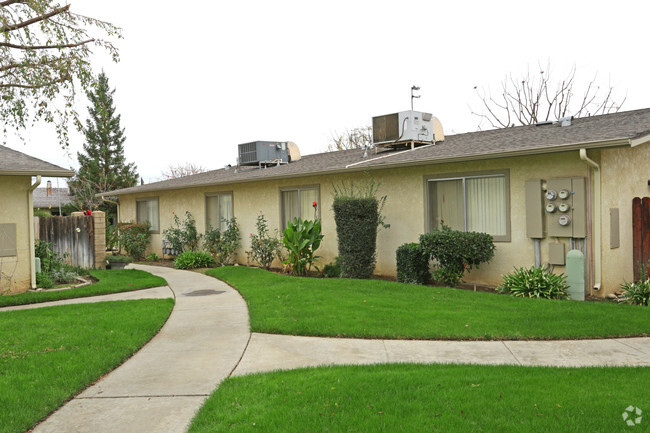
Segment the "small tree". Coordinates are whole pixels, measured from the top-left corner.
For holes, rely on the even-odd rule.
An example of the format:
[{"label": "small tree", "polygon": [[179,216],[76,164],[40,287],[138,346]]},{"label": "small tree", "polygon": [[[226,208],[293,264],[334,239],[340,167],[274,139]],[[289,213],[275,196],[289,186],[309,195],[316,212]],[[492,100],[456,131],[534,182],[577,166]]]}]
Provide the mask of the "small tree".
[{"label": "small tree", "polygon": [[96,194],[112,190],[136,186],[139,178],[134,163],[127,163],[124,154],[124,129],[120,127],[120,115],[116,113],[113,101],[113,95],[116,89],[110,90],[107,76],[102,72],[98,77],[93,91],[86,93],[91,103],[88,108],[89,114],[84,131],[86,142],[83,146],[84,152],[77,152],[77,158],[80,166],[75,176],[68,184],[76,205],[80,209],[103,210],[110,215],[116,213],[116,205],[102,200]]},{"label": "small tree", "polygon": [[500,84],[500,92],[495,96],[478,86],[474,88],[483,108],[482,112],[471,112],[482,120],[487,121],[492,128],[501,128],[519,125],[529,125],[544,121],[556,120],[569,115],[579,117],[616,112],[620,110],[626,98],[619,102],[614,101],[613,87],[609,86],[602,91],[595,78],[586,84],[585,90],[581,94],[576,87],[576,68],[572,68],[565,78],[553,83],[550,62],[544,68],[540,65],[538,75],[531,75],[529,71],[519,77],[508,74]]},{"label": "small tree", "polygon": [[363,148],[372,144],[372,127],[367,126],[365,127],[360,127],[349,130],[345,130],[345,132],[341,134],[335,133],[332,134],[328,145],[327,152]]},{"label": "small tree", "polygon": [[339,186],[333,186],[334,203],[333,207],[337,233],[339,260],[341,268],[341,276],[345,278],[369,278],[375,269],[376,259],[376,245],[377,233],[380,227],[388,228],[390,225],[385,224],[382,213],[387,197],[377,197],[380,185],[375,183],[373,178],[367,178],[360,187],[351,182],[348,186],[343,180]]},{"label": "small tree", "polygon": [[171,164],[165,169],[161,173],[164,180],[173,179],[201,173],[205,172],[207,170],[203,167],[189,162],[183,165],[179,164]]}]

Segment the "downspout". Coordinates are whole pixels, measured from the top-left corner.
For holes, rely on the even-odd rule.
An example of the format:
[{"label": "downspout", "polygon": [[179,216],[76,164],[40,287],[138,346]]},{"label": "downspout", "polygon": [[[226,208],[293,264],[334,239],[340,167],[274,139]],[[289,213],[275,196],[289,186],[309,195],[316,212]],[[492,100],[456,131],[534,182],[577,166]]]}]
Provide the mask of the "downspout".
[{"label": "downspout", "polygon": [[583,148],[579,150],[580,158],[583,161],[593,168],[594,176],[593,184],[594,184],[593,196],[594,196],[592,213],[593,223],[593,231],[594,273],[594,282],[593,287],[590,291],[590,294],[593,294],[593,289],[600,290],[602,282],[601,275],[601,188],[601,179],[600,166],[594,161],[588,158],[586,150]]},{"label": "downspout", "polygon": [[36,289],[35,255],[35,245],[34,222],[33,199],[33,190],[39,186],[41,182],[41,175],[37,175],[35,183],[30,186],[28,190],[28,239],[30,243],[29,253],[30,257],[30,268],[31,288]]}]

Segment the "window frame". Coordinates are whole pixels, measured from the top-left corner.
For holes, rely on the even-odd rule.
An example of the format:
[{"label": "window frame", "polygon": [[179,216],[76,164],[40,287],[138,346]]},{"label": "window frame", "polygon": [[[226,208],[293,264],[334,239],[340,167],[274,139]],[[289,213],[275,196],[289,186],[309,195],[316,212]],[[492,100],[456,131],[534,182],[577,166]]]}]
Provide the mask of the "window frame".
[{"label": "window frame", "polygon": [[[158,229],[150,229],[150,233],[155,234],[160,234],[160,211],[159,196],[153,197],[148,197],[136,198],[135,203],[136,201],[136,223],[141,223],[138,213],[138,203],[143,202],[149,202],[151,201],[156,203]],[[148,221],[151,225],[151,221],[145,220]]]},{"label": "window frame", "polygon": [[[208,212],[208,198],[213,197],[219,197],[223,195],[230,195],[232,204],[232,215],[234,218],[235,212],[235,208],[234,195],[233,191],[220,191],[218,192],[210,192],[204,194],[204,201],[205,211],[204,215],[205,219],[205,232],[207,232],[210,228]],[[218,213],[221,214],[220,207],[220,203],[218,198]],[[221,231],[221,227],[217,228]]]},{"label": "window frame", "polygon": [[463,197],[464,223],[465,231],[467,231],[467,214],[466,179],[477,178],[500,177],[504,177],[505,189],[505,215],[506,231],[505,235],[492,235],[494,242],[511,242],[511,213],[510,190],[510,169],[502,169],[500,170],[493,170],[451,173],[424,176],[424,202],[425,213],[424,228],[426,233],[432,231],[431,222],[430,195],[429,185],[433,182],[438,181],[448,181],[461,180],[463,184]]},{"label": "window frame", "polygon": [[[300,195],[301,191],[310,190],[315,190],[317,193],[317,201],[318,205],[317,210],[317,218],[321,220],[321,203],[320,184],[311,184],[309,185],[303,185],[280,187],[279,190],[279,202],[280,224],[280,229],[283,230],[287,227],[288,220],[285,216],[283,194],[285,192],[298,191],[298,199],[300,203]],[[303,219],[302,215],[298,216]]]}]

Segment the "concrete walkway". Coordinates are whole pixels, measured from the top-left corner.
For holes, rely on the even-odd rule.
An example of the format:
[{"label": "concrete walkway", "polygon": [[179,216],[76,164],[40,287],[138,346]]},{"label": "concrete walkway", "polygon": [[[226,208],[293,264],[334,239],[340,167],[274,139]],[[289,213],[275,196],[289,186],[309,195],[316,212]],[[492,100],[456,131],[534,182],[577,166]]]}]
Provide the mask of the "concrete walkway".
[{"label": "concrete walkway", "polygon": [[192,418],[209,394],[227,376],[319,365],[386,363],[390,362],[502,364],[568,366],[650,366],[650,338],[634,338],[603,340],[537,341],[411,341],[317,338],[250,333],[246,303],[236,291],[220,281],[197,273],[152,266],[131,265],[165,278],[176,299],[176,305],[169,319],[159,334],[123,365],[73,399],[34,429],[34,433],[57,432],[75,433],[130,432],[184,432]]},{"label": "concrete walkway", "polygon": [[132,265],[131,267],[145,270],[166,279],[176,298],[176,304],[167,322],[158,335],[121,366],[74,398],[34,429],[34,433],[107,433],[184,432],[193,416],[216,386],[233,371],[245,350],[250,334],[246,304],[236,291],[216,279],[195,273],[160,267]]}]

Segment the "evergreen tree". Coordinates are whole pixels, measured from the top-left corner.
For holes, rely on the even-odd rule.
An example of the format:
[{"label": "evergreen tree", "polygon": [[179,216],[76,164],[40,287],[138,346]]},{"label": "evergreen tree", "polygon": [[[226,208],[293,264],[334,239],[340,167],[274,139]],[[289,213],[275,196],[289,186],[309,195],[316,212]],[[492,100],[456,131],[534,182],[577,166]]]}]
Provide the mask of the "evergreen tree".
[{"label": "evergreen tree", "polygon": [[83,130],[86,140],[84,147],[84,153],[78,152],[77,157],[80,167],[75,176],[69,183],[70,192],[75,196],[75,204],[79,209],[102,210],[110,215],[116,213],[116,205],[102,200],[96,194],[117,189],[131,187],[137,185],[139,177],[134,163],[126,163],[123,145],[126,139],[124,135],[124,129],[120,127],[120,115],[115,113],[115,108],[113,104],[113,95],[116,89],[110,90],[107,78],[103,70],[98,77],[93,91],[86,92],[91,104],[88,108],[90,117],[86,120],[86,126]]}]

